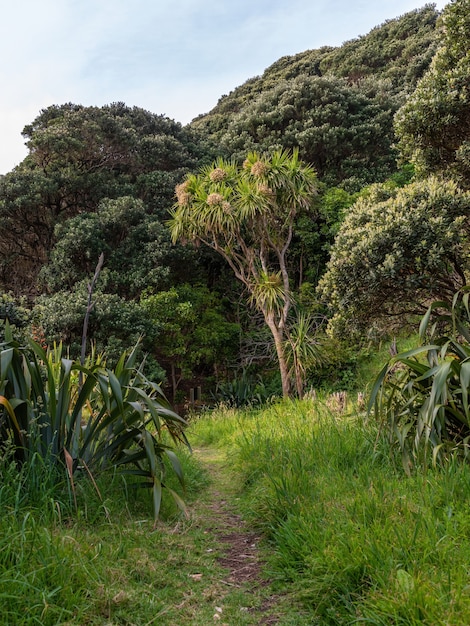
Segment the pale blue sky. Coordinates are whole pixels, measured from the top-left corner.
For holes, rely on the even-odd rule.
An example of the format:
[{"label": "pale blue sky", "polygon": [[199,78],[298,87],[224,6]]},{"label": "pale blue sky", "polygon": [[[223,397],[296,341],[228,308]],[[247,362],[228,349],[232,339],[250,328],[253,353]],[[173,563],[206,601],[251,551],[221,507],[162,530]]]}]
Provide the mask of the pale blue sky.
[{"label": "pale blue sky", "polygon": [[[46,106],[68,102],[100,106],[116,101],[138,106],[158,114],[163,114],[184,124],[215,106],[220,96],[228,93],[251,77],[259,75],[280,57],[327,45],[337,45],[368,32],[375,26],[426,4],[424,0],[255,0],[138,0],[17,0],[3,8],[0,24],[0,54],[4,60],[0,72],[0,174],[8,172],[27,155],[21,131]],[[439,0],[434,3],[441,10],[448,0]]]}]

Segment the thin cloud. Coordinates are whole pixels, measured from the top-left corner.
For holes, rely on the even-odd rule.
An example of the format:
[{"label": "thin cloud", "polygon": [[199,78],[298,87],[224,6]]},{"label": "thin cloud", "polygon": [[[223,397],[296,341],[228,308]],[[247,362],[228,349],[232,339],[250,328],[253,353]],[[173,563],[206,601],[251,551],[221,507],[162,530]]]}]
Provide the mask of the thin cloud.
[{"label": "thin cloud", "polygon": [[[349,0],[268,0],[208,3],[204,0],[63,0],[19,0],[4,7],[0,29],[0,51],[4,60],[0,73],[3,87],[0,96],[0,174],[8,171],[22,160],[26,153],[21,135],[22,128],[29,123],[47,106],[69,102],[100,106],[118,100],[150,110],[185,123],[214,107],[220,97],[252,77],[259,75],[280,57],[327,45],[339,45],[346,40],[365,34],[374,26],[425,4],[414,0],[358,0],[352,4]],[[445,2],[441,0],[436,6],[443,8]]]}]

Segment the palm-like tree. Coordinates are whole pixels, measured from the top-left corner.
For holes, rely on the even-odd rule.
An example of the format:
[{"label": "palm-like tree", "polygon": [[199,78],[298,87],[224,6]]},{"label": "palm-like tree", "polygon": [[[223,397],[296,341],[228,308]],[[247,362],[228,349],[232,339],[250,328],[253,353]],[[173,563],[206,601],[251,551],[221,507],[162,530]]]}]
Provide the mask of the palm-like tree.
[{"label": "palm-like tree", "polygon": [[211,166],[204,168],[196,175],[190,175],[176,189],[177,201],[168,223],[174,240],[201,242],[218,252],[229,264],[238,280],[244,284],[253,303],[262,314],[272,334],[279,363],[283,393],[287,397],[290,392],[290,380],[285,348],[286,323],[292,304],[292,297],[287,262],[287,254],[292,240],[294,221],[297,214],[310,208],[317,189],[317,177],[312,167],[300,161],[298,151],[290,152],[282,150],[270,154],[250,153],[242,166],[220,159]]}]

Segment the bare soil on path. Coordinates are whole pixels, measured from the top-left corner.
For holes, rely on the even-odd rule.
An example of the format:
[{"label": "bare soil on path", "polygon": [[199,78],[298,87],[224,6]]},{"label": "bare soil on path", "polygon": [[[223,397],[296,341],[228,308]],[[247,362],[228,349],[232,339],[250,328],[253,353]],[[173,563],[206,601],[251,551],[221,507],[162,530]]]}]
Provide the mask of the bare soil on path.
[{"label": "bare soil on path", "polygon": [[[263,561],[260,546],[261,537],[250,529],[237,511],[237,486],[234,482],[234,476],[226,469],[224,460],[217,450],[206,448],[197,448],[194,453],[210,475],[211,481],[206,498],[197,504],[194,514],[204,520],[204,533],[208,534],[217,546],[217,562],[225,574],[217,582],[212,581],[210,593],[218,596],[218,603],[213,616],[214,622],[224,626],[252,625],[269,626],[277,624],[293,624],[293,620],[283,621],[282,597],[272,593],[270,582],[263,574]],[[230,605],[230,619],[224,608],[226,603]],[[236,604],[239,612],[237,617]]]}]

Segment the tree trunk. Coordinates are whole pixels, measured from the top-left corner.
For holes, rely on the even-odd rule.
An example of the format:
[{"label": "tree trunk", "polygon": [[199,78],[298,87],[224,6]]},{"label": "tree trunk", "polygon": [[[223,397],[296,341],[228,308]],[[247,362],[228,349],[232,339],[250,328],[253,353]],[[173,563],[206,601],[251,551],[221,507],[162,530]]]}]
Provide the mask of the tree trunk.
[{"label": "tree trunk", "polygon": [[[93,298],[93,292],[104,262],[104,253],[102,252],[99,258],[92,281],[88,285],[88,295],[87,306],[84,319],[82,334],[81,350],[80,363],[82,367],[85,364],[88,327],[90,315],[94,305],[92,298]],[[80,410],[76,418],[74,429],[74,433],[71,442],[71,455],[74,461],[78,459],[79,447],[82,423],[82,411]],[[83,372],[79,371],[78,386],[80,392],[83,386]]]},{"label": "tree trunk", "polygon": [[176,370],[176,368],[173,359],[171,362],[171,371],[172,393],[172,397],[173,405],[176,401],[176,395],[179,382],[177,379]]},{"label": "tree trunk", "polygon": [[282,329],[278,327],[272,315],[265,315],[265,318],[273,336],[276,350],[281,378],[283,398],[288,398],[290,395],[290,381],[286,357],[285,355],[284,338]]},{"label": "tree trunk", "polygon": [[304,394],[304,382],[300,365],[298,361],[298,357],[294,356],[295,364],[295,371],[296,381],[297,395],[299,399],[302,399]]}]

